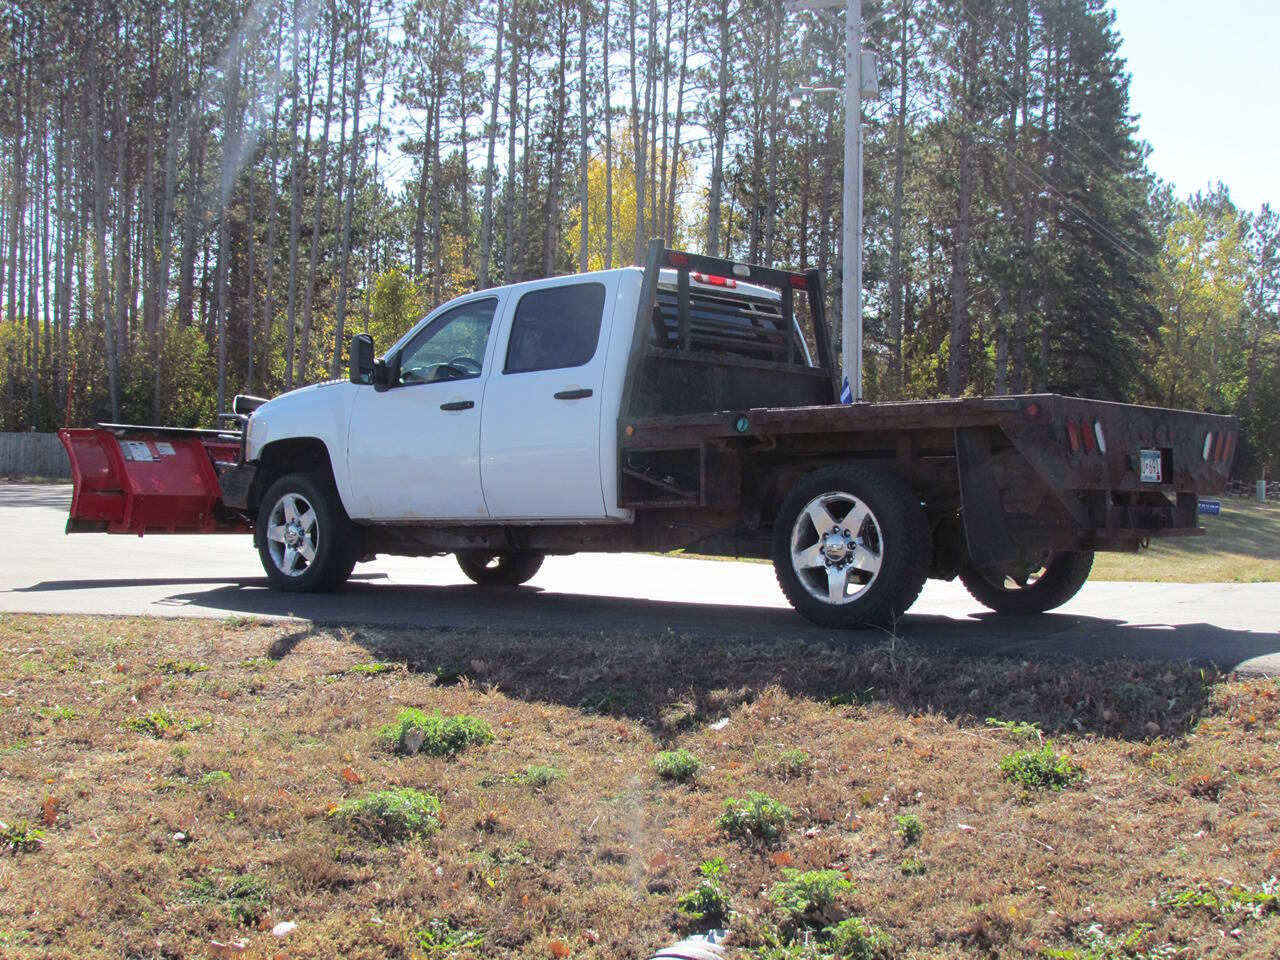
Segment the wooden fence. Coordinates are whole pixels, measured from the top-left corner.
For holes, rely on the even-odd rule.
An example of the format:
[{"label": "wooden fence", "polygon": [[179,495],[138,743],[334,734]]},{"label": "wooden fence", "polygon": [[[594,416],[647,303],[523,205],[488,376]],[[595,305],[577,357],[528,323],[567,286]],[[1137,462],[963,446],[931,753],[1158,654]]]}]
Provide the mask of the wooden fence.
[{"label": "wooden fence", "polygon": [[0,432],[0,476],[17,478],[32,477],[63,479],[69,480],[71,476],[70,465],[66,452],[55,433],[14,433]]}]

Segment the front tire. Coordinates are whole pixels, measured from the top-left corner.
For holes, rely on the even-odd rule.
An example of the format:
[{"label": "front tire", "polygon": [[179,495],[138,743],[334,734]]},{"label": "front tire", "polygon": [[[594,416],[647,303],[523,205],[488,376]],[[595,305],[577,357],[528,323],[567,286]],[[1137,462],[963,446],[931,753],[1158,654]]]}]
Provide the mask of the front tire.
[{"label": "front tire", "polygon": [[985,607],[998,613],[1018,615],[1034,615],[1059,607],[1075,596],[1087,580],[1095,558],[1092,551],[1061,552],[1052,556],[1043,567],[1019,575],[998,577],[967,564],[960,569],[959,578],[973,598]]},{"label": "front tire", "polygon": [[270,486],[260,505],[255,533],[255,540],[263,567],[273,589],[289,592],[325,592],[337,589],[348,579],[357,561],[359,550],[359,533],[346,514],[331,481],[316,474],[296,473],[281,477]]},{"label": "front tire", "polygon": [[457,561],[463,573],[477,585],[486,587],[497,586],[515,586],[525,583],[538,572],[544,560],[544,555],[539,553],[497,553],[467,552],[456,554]]},{"label": "front tire", "polygon": [[851,465],[839,465],[818,469],[801,480],[786,497],[774,522],[773,561],[779,585],[796,611],[820,626],[846,628],[868,625],[891,628],[917,598],[927,577],[931,546],[925,514],[918,498],[901,478],[887,471]]}]

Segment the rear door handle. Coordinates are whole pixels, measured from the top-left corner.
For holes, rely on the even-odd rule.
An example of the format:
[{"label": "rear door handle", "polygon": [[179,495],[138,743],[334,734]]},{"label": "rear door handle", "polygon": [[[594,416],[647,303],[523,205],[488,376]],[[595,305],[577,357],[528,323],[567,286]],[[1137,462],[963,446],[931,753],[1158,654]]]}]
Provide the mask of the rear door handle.
[{"label": "rear door handle", "polygon": [[440,405],[440,409],[446,411],[458,411],[470,409],[475,406],[474,402],[469,400],[448,402]]},{"label": "rear door handle", "polygon": [[554,398],[562,400],[574,400],[587,398],[593,396],[593,390],[589,388],[576,389],[561,391],[554,394]]}]

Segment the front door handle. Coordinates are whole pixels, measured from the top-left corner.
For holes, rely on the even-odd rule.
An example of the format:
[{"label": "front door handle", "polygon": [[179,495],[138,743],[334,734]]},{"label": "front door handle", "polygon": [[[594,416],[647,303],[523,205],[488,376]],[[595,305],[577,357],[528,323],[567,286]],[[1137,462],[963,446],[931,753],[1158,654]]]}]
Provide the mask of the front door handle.
[{"label": "front door handle", "polygon": [[474,402],[469,400],[448,402],[440,405],[440,409],[446,411],[458,411],[470,409],[475,406]]},{"label": "front door handle", "polygon": [[589,388],[576,389],[561,391],[554,394],[554,399],[567,400],[573,400],[589,398],[593,395],[593,390]]}]

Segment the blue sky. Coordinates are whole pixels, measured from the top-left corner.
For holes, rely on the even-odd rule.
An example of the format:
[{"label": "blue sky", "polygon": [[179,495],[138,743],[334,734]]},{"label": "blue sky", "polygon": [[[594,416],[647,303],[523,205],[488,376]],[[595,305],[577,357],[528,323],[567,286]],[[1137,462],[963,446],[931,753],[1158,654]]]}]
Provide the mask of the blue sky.
[{"label": "blue sky", "polygon": [[1215,0],[1207,3],[1188,0],[1111,0],[1131,78],[1131,110],[1139,115],[1140,135],[1152,145],[1151,168],[1185,195],[1219,180],[1228,186],[1237,205],[1255,211],[1265,202],[1280,205],[1280,0]]}]

